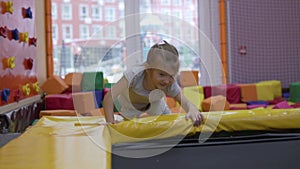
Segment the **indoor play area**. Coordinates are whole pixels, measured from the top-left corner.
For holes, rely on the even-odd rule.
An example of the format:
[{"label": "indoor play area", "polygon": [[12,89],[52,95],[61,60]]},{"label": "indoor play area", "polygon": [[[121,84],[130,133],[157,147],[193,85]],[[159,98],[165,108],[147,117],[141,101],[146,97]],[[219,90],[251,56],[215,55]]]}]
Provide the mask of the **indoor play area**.
[{"label": "indoor play area", "polygon": [[[80,169],[84,168],[97,169],[114,169],[129,168],[160,169],[171,168],[175,169],[190,168],[227,169],[231,168],[292,169],[298,168],[298,155],[300,151],[300,78],[299,73],[300,1],[292,0],[251,0],[246,1],[228,0],[169,0],[165,1],[153,0],[99,0],[95,1],[73,0],[0,0],[0,139],[0,169]],[[176,46],[180,67],[174,76],[167,73],[172,82],[177,83],[181,95],[201,113],[202,122],[197,126],[192,119],[188,118],[185,105],[165,93],[160,98],[171,113],[167,114],[152,115],[148,113],[149,106],[138,115],[128,119],[122,112],[127,105],[115,99],[111,108],[116,123],[107,122],[106,98],[113,95],[123,71],[134,67],[134,63],[143,63],[152,44],[160,45],[163,38]],[[75,34],[87,34],[86,27],[95,30],[101,28],[101,35],[91,35],[86,42],[83,35],[77,38]],[[151,106],[150,92],[149,97],[142,101]],[[140,100],[138,96],[128,94],[135,100]],[[71,21],[79,19],[72,28]],[[110,37],[114,33],[121,36]],[[69,14],[75,15],[70,18]]]}]

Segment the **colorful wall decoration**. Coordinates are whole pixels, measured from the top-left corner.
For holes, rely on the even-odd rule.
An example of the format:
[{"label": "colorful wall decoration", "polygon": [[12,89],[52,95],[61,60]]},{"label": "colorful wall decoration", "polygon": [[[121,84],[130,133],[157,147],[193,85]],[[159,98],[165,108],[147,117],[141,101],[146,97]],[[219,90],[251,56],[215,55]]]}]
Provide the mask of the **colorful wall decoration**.
[{"label": "colorful wall decoration", "polygon": [[39,85],[37,81],[36,50],[37,41],[36,34],[36,28],[34,14],[35,11],[34,0],[28,0],[24,1],[18,0],[0,0],[0,97],[1,95],[0,106],[15,102],[25,98],[31,97],[39,93]]}]

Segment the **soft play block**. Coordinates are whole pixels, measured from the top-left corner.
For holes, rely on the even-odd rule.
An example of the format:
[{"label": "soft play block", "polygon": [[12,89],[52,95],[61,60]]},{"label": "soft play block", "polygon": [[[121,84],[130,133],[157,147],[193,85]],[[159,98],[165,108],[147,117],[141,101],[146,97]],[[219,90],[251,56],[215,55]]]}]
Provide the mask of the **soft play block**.
[{"label": "soft play block", "polygon": [[78,72],[79,73],[75,72],[77,73],[69,73],[65,76],[64,80],[67,85],[69,86],[72,92],[80,92],[81,90],[81,83],[83,74]]},{"label": "soft play block", "polygon": [[43,117],[44,116],[77,116],[76,111],[74,110],[42,110],[41,112],[40,110],[39,118]]},{"label": "soft play block", "polygon": [[174,107],[176,107],[177,103],[176,105],[176,100],[174,98],[166,96],[165,99],[166,103],[170,109]]},{"label": "soft play block", "polygon": [[212,96],[223,95],[221,96],[226,96],[227,92],[227,85],[220,85],[216,86],[205,86],[203,87],[204,95],[205,98],[208,98]]},{"label": "soft play block", "polygon": [[41,85],[41,89],[47,94],[58,94],[62,93],[69,88],[69,87],[62,78],[61,78],[58,76],[54,75],[50,77]]},{"label": "soft play block", "polygon": [[237,104],[241,102],[241,90],[240,86],[239,86],[235,84],[229,84],[227,85],[226,86],[226,95],[227,101],[231,104]]},{"label": "soft play block", "polygon": [[92,110],[96,109],[95,102],[94,93],[92,92],[80,92],[76,93],[72,93],[73,100],[75,109],[79,114],[84,115],[88,113]]},{"label": "soft play block", "polygon": [[94,109],[89,112],[91,116],[104,116],[104,109],[102,108],[96,108],[98,109]]},{"label": "soft play block", "polygon": [[247,109],[252,109],[263,108],[261,109],[267,108],[268,105],[260,104],[256,104],[258,105],[252,104],[254,105],[247,105]]},{"label": "soft play block", "polygon": [[106,88],[106,86],[103,90],[103,96],[104,96],[109,92],[111,88]]},{"label": "soft play block", "polygon": [[94,96],[95,100],[96,108],[101,108],[102,106],[103,98],[104,94],[104,90],[102,89],[103,90],[99,90],[93,91]]},{"label": "soft play block", "polygon": [[208,97],[214,96],[221,95],[226,97],[227,101],[231,104],[236,104],[241,102],[241,91],[240,86],[239,86],[235,84],[227,84],[227,85],[209,86],[204,87],[204,90],[205,98],[210,98]]},{"label": "soft play block", "polygon": [[298,102],[294,104],[292,104],[290,105],[294,108],[300,108],[300,102]]},{"label": "soft play block", "polygon": [[268,85],[271,89],[272,88],[274,96],[274,98],[281,98],[282,96],[282,86],[280,81],[278,80],[269,80],[265,81],[261,81],[257,83],[262,84]]},{"label": "soft play block", "polygon": [[281,102],[276,104],[273,108],[274,109],[285,109],[294,108],[290,105],[289,104],[287,101],[283,101]]},{"label": "soft play block", "polygon": [[300,101],[300,82],[292,82],[294,83],[290,83],[289,87],[290,95],[289,101],[294,102],[295,102],[295,103]]},{"label": "soft play block", "polygon": [[256,101],[258,100],[257,98],[257,94],[256,85],[254,84],[238,84],[239,88],[240,86],[241,92],[241,101],[244,102],[252,101]]},{"label": "soft play block", "polygon": [[230,109],[229,104],[229,102],[225,99],[227,98],[221,95],[216,95],[218,96],[212,96],[203,100],[201,105],[202,107],[202,111],[206,112],[211,111],[217,111],[228,110]]},{"label": "soft play block", "polygon": [[237,104],[230,104],[229,106],[231,111],[232,110],[243,110],[247,109],[247,104],[245,103],[239,103]]},{"label": "soft play block", "polygon": [[211,97],[212,95],[212,87],[210,86],[203,86],[204,97],[205,99]]},{"label": "soft play block", "polygon": [[196,105],[197,108],[201,111],[202,109],[201,104],[204,99],[203,87],[201,86],[191,86],[189,87],[184,87],[183,90],[183,95],[191,102]]},{"label": "soft play block", "polygon": [[82,90],[83,91],[87,91],[102,90],[104,87],[104,83],[103,72],[84,72],[83,75],[81,84]]},{"label": "soft play block", "polygon": [[269,102],[267,101],[259,100],[257,101],[249,101],[245,103],[248,105],[269,105]]},{"label": "soft play block", "polygon": [[182,114],[187,113],[181,106],[177,106],[172,108],[169,110],[173,113],[184,113]]},{"label": "soft play block", "polygon": [[59,109],[70,110],[74,110],[74,107],[72,95],[68,94],[50,94],[45,96],[45,105],[47,110],[54,110]]},{"label": "soft play block", "polygon": [[229,84],[225,85],[214,86],[212,89],[212,90],[216,90],[215,92],[213,91],[211,92],[216,94],[213,95],[222,95],[226,97],[227,101],[231,104],[236,104],[241,102],[241,90],[239,86],[234,84]]},{"label": "soft play block", "polygon": [[181,71],[179,77],[180,78],[179,81],[181,87],[195,86],[199,86],[198,85],[199,76],[198,78],[199,71]]},{"label": "soft play block", "polygon": [[267,101],[274,100],[275,96],[274,93],[274,89],[270,84],[262,83],[256,83],[257,98],[258,100],[262,100]]}]

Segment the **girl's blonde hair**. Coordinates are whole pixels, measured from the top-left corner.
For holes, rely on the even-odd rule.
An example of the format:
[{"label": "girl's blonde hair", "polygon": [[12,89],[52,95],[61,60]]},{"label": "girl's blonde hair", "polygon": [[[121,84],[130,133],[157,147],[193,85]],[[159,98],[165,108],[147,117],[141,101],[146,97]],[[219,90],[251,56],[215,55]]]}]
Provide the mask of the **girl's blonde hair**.
[{"label": "girl's blonde hair", "polygon": [[158,43],[152,46],[149,51],[147,57],[147,64],[151,67],[157,67],[157,62],[160,61],[164,62],[166,66],[170,66],[170,68],[176,69],[177,73],[178,72],[179,66],[179,55],[177,50],[176,47],[168,43],[167,41],[163,40],[164,43]]}]

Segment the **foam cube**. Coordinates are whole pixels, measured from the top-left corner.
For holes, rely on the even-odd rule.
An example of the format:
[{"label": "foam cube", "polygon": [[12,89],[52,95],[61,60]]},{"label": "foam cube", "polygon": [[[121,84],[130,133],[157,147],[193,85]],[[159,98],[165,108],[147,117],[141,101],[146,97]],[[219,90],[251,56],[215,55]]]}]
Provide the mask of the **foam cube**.
[{"label": "foam cube", "polygon": [[65,83],[69,86],[72,92],[80,92],[81,90],[81,83],[83,74],[81,73],[68,73],[65,77],[64,79]]},{"label": "foam cube", "polygon": [[294,108],[300,108],[300,102],[298,102],[297,103],[290,105]]},{"label": "foam cube", "polygon": [[180,106],[175,106],[177,107],[173,107],[169,110],[173,113],[188,113]]},{"label": "foam cube", "polygon": [[69,88],[69,87],[61,77],[54,75],[50,77],[41,85],[41,89],[47,94],[60,94],[62,93]]},{"label": "foam cube", "polygon": [[201,105],[202,107],[202,111],[206,112],[211,111],[217,111],[228,110],[230,109],[229,104],[229,103],[226,98],[227,97],[225,97],[221,95],[216,95],[218,96],[212,96],[203,100]]},{"label": "foam cube", "polygon": [[210,86],[203,86],[204,97],[205,99],[211,97],[212,95],[212,87]]},{"label": "foam cube", "polygon": [[199,76],[198,78],[199,71],[181,71],[179,77],[180,78],[179,81],[181,87],[195,86],[199,86],[198,85]]},{"label": "foam cube", "polygon": [[258,109],[258,108],[262,109],[267,108],[268,105],[260,104],[254,104],[252,105],[247,105],[247,109]]},{"label": "foam cube", "polygon": [[87,91],[102,90],[104,87],[104,83],[103,72],[84,72],[82,77],[81,88],[82,86],[82,91]]},{"label": "foam cube", "polygon": [[174,98],[166,96],[165,99],[167,105],[170,109],[174,107],[176,107],[177,103],[176,105],[176,100]]},{"label": "foam cube", "polygon": [[222,95],[226,97],[227,101],[231,104],[236,104],[241,102],[241,91],[240,86],[239,86],[235,84],[227,84],[225,85],[211,86],[207,86],[204,88],[205,98],[208,98],[212,96]]},{"label": "foam cube", "polygon": [[106,86],[103,90],[103,96],[104,96],[109,92],[111,88],[106,88]]},{"label": "foam cube", "polygon": [[285,109],[294,108],[290,105],[289,104],[287,101],[283,101],[281,102],[276,104],[273,108],[274,109]]},{"label": "foam cube", "polygon": [[99,90],[93,91],[94,96],[95,100],[96,108],[101,108],[102,106],[103,99],[104,95],[104,90],[102,89],[103,90]]},{"label": "foam cube", "polygon": [[189,87],[184,87],[183,90],[183,95],[191,102],[201,111],[202,109],[201,104],[204,99],[203,87],[201,86],[191,86]]},{"label": "foam cube", "polygon": [[39,116],[40,118],[44,116],[77,116],[76,111],[74,110],[41,110]]},{"label": "foam cube", "polygon": [[259,82],[259,84],[263,84],[267,85],[271,88],[272,88],[274,96],[274,98],[281,98],[282,96],[282,89],[281,82],[278,80],[266,80],[268,81],[263,81]]},{"label": "foam cube", "polygon": [[216,90],[216,95],[222,95],[226,97],[227,101],[231,104],[236,104],[241,102],[241,90],[239,86],[235,84],[228,84],[226,85],[222,85],[216,86],[212,89]]},{"label": "foam cube", "polygon": [[245,103],[240,103],[236,104],[230,104],[229,106],[230,110],[243,110],[247,109],[247,104]]},{"label": "foam cube", "polygon": [[274,93],[274,89],[271,84],[265,83],[256,83],[257,98],[258,100],[262,100],[267,101],[274,100],[275,96]]},{"label": "foam cube", "polygon": [[96,109],[95,102],[95,100],[93,92],[79,92],[77,93],[72,93],[73,100],[75,109],[79,114],[84,115],[95,109]]},{"label": "foam cube", "polygon": [[94,109],[90,111],[90,115],[93,116],[104,116],[104,109],[102,108],[96,108],[98,109]]},{"label": "foam cube", "polygon": [[74,110],[74,107],[72,95],[68,94],[50,94],[45,96],[45,105],[47,110],[54,110],[58,109],[69,110]]},{"label": "foam cube", "polygon": [[290,90],[289,88],[290,92],[290,96],[289,101],[294,102],[295,102],[295,103],[300,101],[300,82],[293,82],[292,84],[291,82],[289,86]]},{"label": "foam cube", "polygon": [[241,92],[241,101],[244,102],[252,101],[256,101],[258,100],[257,98],[257,94],[256,85],[254,84],[238,84],[239,88],[240,86]]}]

